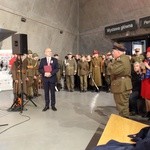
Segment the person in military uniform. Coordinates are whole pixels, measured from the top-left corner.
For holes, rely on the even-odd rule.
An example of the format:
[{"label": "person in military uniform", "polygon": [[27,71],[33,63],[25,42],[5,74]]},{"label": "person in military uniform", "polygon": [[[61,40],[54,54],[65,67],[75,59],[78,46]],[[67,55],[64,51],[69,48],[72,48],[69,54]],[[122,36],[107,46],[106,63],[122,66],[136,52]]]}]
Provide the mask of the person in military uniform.
[{"label": "person in military uniform", "polygon": [[[93,57],[90,64],[90,70],[91,78],[94,80],[91,82],[91,86],[93,86],[94,91],[99,92],[99,91],[96,87],[95,89],[95,85],[96,83],[96,86],[100,88],[102,85],[101,73],[102,67],[102,59],[99,55],[99,52],[96,50],[94,50],[93,53]],[[94,83],[95,81],[95,84]]]},{"label": "person in military uniform", "polygon": [[63,65],[63,74],[66,78],[66,83],[68,91],[73,92],[74,90],[74,76],[77,72],[77,64],[74,58],[72,58],[72,53],[68,53],[68,59],[65,59]]},{"label": "person in military uniform", "polygon": [[13,82],[13,86],[14,100],[15,101],[17,97],[21,97],[21,94],[26,94],[26,65],[27,64],[23,63],[21,55],[17,55],[16,61],[12,64],[11,70]]},{"label": "person in military uniform", "polygon": [[[87,84],[88,88],[87,86],[88,90],[92,91],[90,90],[92,90],[91,81],[90,75],[89,73],[87,80],[88,86]],[[92,60],[91,55],[86,55],[86,60],[88,63],[90,68],[91,60]]]},{"label": "person in military uniform", "polygon": [[28,50],[28,54],[26,58],[25,58],[23,62],[26,63],[26,79],[27,91],[27,95],[29,99],[33,98],[33,85],[34,79],[33,81],[34,77],[34,73],[35,73],[33,70],[35,63],[33,62],[35,62],[32,57],[32,51],[30,50]]},{"label": "person in military uniform", "polygon": [[109,52],[106,54],[106,58],[104,62],[103,69],[103,76],[105,77],[106,85],[106,92],[110,92],[110,88],[111,82],[110,77],[110,73],[108,69],[108,66],[111,65],[111,64],[113,60],[113,58],[111,52]]},{"label": "person in military uniform", "polygon": [[57,81],[56,86],[58,90],[59,92],[62,87],[61,81],[62,77],[62,73],[63,75],[62,70],[62,62],[59,58],[59,55],[58,54],[54,54],[54,59],[55,57],[58,61],[58,67],[59,69],[56,75],[57,77]]},{"label": "person in military uniform", "polygon": [[40,74],[38,70],[39,66],[39,57],[37,53],[33,53],[33,55],[32,56],[34,61],[33,62],[33,69],[34,73],[33,82],[33,96],[38,97],[36,96],[40,96],[39,91],[39,86],[40,78]]},{"label": "person in military uniform", "polygon": [[135,62],[139,62],[139,63],[143,62],[145,58],[144,57],[140,52],[140,48],[136,48],[135,50],[135,54],[133,55],[131,59],[131,63],[134,64]]},{"label": "person in military uniform", "polygon": [[87,61],[86,62],[86,58],[83,54],[81,57],[81,59],[78,63],[78,75],[80,79],[80,88],[81,92],[86,92],[87,90],[87,77],[89,73],[89,65]]},{"label": "person in military uniform", "polygon": [[111,77],[111,91],[113,94],[115,101],[118,112],[119,110],[119,115],[128,118],[129,116],[129,99],[130,93],[132,89],[131,76],[131,66],[130,62],[129,57],[125,55],[125,50],[126,50],[123,44],[118,43],[114,43],[112,54],[115,60],[114,61],[109,67],[109,69]]}]

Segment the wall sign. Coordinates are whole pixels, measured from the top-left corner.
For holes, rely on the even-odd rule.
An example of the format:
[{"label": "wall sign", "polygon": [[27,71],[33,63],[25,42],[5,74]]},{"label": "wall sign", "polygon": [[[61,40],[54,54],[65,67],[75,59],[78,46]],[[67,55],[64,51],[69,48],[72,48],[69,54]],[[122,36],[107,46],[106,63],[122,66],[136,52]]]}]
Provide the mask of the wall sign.
[{"label": "wall sign", "polygon": [[139,23],[141,28],[149,28],[150,26],[150,16],[142,18],[139,19]]},{"label": "wall sign", "polygon": [[108,35],[119,33],[125,32],[128,31],[132,31],[137,29],[137,25],[135,20],[131,20],[131,21],[126,22],[114,25],[106,27],[105,28],[105,34]]}]

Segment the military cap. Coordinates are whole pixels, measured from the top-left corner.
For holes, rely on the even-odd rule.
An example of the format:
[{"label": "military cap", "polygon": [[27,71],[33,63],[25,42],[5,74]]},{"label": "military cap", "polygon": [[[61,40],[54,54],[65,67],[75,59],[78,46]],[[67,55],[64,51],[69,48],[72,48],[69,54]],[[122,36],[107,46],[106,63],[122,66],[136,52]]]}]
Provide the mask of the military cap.
[{"label": "military cap", "polygon": [[56,56],[58,56],[58,54],[54,54],[54,58]]},{"label": "military cap", "polygon": [[30,50],[28,50],[28,54],[32,54],[32,51]]},{"label": "military cap", "polygon": [[135,48],[135,52],[139,52],[140,50],[140,48]]},{"label": "military cap", "polygon": [[127,50],[126,49],[122,43],[119,43],[115,42],[113,46],[113,49],[115,49],[123,52]]},{"label": "military cap", "polygon": [[105,55],[110,56],[113,54],[110,52],[109,52]]},{"label": "military cap", "polygon": [[70,52],[66,55],[72,55],[72,52]]},{"label": "military cap", "polygon": [[38,54],[37,53],[33,53],[32,57],[38,57]]},{"label": "military cap", "polygon": [[93,50],[93,54],[99,54],[99,51],[97,50]]}]

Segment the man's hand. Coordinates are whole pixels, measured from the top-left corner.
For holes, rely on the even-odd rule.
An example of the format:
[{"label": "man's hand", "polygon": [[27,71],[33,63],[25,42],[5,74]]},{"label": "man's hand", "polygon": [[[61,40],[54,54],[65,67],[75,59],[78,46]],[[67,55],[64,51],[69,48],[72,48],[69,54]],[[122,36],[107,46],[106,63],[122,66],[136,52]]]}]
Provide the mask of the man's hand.
[{"label": "man's hand", "polygon": [[51,73],[49,72],[45,72],[44,76],[46,77],[50,77],[51,75]]},{"label": "man's hand", "polygon": [[37,76],[34,76],[34,79],[37,79]]},{"label": "man's hand", "polygon": [[18,83],[18,80],[15,80],[15,83]]}]

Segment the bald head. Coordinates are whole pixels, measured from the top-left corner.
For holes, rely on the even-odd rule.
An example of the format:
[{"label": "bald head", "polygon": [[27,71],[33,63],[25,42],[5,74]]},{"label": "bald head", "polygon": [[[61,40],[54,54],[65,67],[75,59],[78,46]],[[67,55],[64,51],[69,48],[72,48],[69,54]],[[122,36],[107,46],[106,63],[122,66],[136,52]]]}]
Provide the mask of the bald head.
[{"label": "bald head", "polygon": [[52,55],[52,50],[50,48],[46,48],[45,51],[45,56],[47,57],[51,57]]}]

